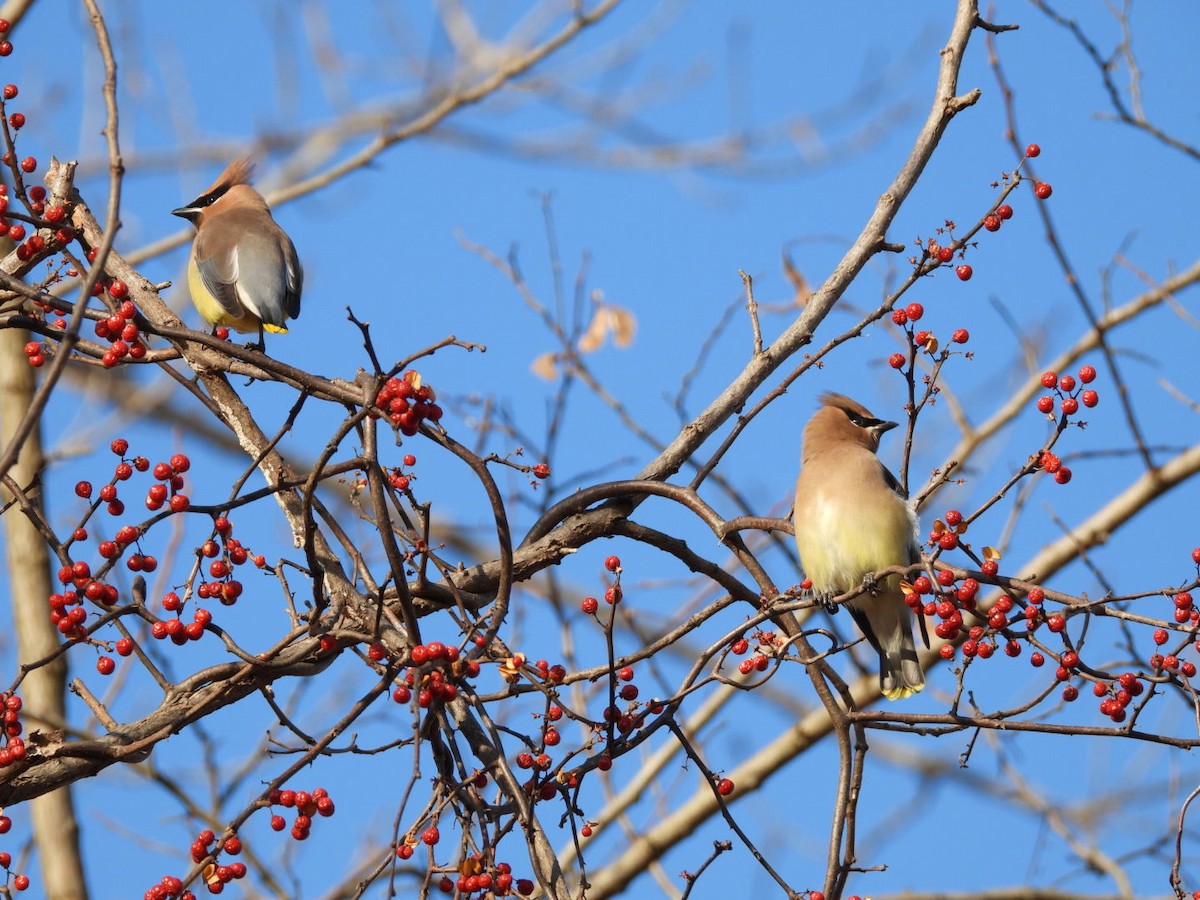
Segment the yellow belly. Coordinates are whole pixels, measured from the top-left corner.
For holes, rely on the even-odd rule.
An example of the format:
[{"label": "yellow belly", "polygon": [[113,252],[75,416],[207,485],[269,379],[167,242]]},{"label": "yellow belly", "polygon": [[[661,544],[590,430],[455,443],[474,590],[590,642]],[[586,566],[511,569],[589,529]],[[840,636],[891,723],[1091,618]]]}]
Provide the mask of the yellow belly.
[{"label": "yellow belly", "polygon": [[[913,518],[904,501],[897,498],[896,502],[883,509],[876,507],[874,516],[865,517],[843,503],[821,503],[814,508],[808,522],[796,522],[796,540],[805,573],[818,593],[840,594],[859,586],[866,574],[909,562],[908,555],[914,532]],[[899,581],[899,576],[893,576],[888,582]]]},{"label": "yellow belly", "polygon": [[[230,328],[242,333],[258,333],[261,324],[257,317],[248,312],[239,317],[231,315],[206,288],[193,257],[189,259],[188,274],[189,291],[193,304],[203,319],[211,325]],[[274,333],[287,333],[286,328],[267,324],[263,327],[268,331]]]}]

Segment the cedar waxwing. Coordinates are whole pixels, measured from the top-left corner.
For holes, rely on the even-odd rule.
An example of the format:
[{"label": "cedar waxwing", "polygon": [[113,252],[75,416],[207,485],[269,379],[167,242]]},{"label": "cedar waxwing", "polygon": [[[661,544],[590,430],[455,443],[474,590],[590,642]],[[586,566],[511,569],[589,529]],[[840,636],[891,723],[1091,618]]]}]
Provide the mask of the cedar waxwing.
[{"label": "cedar waxwing", "polygon": [[[876,419],[869,410],[846,396],[827,392],[821,399],[823,405],[807,424],[803,434],[802,467],[797,484],[794,511],[795,537],[804,571],[818,597],[830,598],[861,587],[867,574],[920,561],[916,516],[897,480],[876,457],[881,435],[898,423]],[[910,611],[904,602],[897,573],[845,604],[858,626],[880,657],[880,687],[885,696],[892,700],[908,697],[922,689],[925,681],[914,644]]]},{"label": "cedar waxwing", "polygon": [[186,206],[171,212],[194,223],[197,231],[189,258],[188,283],[192,301],[202,317],[213,326],[225,326],[244,333],[259,333],[259,348],[263,347],[263,328],[274,333],[287,333],[286,321],[299,315],[303,275],[293,242],[273,219],[264,198],[248,184],[253,167],[249,159],[243,158],[231,162],[210,188]]}]

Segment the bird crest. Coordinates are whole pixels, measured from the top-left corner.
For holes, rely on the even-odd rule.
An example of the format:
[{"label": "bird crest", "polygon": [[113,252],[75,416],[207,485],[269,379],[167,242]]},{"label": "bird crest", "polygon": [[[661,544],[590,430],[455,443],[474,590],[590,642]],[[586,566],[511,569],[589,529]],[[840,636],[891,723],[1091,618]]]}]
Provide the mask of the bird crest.
[{"label": "bird crest", "polygon": [[254,171],[254,162],[248,157],[239,157],[228,164],[211,186],[201,196],[223,193],[235,185],[242,184],[249,184]]}]

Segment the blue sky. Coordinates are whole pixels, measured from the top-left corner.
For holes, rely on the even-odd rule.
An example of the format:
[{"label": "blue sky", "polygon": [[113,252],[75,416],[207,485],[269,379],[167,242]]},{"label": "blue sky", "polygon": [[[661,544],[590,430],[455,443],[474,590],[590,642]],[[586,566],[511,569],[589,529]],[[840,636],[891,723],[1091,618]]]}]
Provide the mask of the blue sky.
[{"label": "blue sky", "polygon": [[[753,275],[768,342],[795,318],[781,252],[816,285],[841,257],[899,167],[928,108],[950,16],[946,4],[629,3],[533,75],[318,193],[274,208],[306,265],[304,307],[289,336],[270,340],[271,355],[328,376],[349,378],[367,362],[344,307],[371,324],[383,358],[396,360],[449,334],[488,345],[487,354],[445,351],[418,366],[448,407],[446,427],[466,443],[482,397],[492,398],[538,442],[554,388],[529,369],[555,342],[510,283],[463,243],[518,258],[530,289],[548,306],[555,302],[542,201],[549,195],[567,294],[586,258],[586,289],[633,313],[639,328],[632,348],[604,348],[588,360],[603,383],[659,441],[670,440],[681,424],[669,401],[742,286],[739,269]],[[120,61],[121,141],[128,170],[117,249],[125,254],[184,230],[168,211],[196,196],[234,154],[257,153],[260,188],[323,171],[368,144],[379,126],[355,132],[349,114],[410,115],[427,78],[445,74],[453,56],[425,3],[167,4],[142,0],[105,10]],[[980,744],[967,772],[952,765],[968,739],[878,735],[865,789],[860,859],[888,870],[853,881],[851,891],[884,895],[905,889],[972,890],[1026,882],[1103,893],[1112,884],[1083,873],[1058,839],[981,786],[1010,758],[1052,804],[1073,805],[1147,769],[1193,781],[1190,760],[1137,745],[1035,737]],[[1118,305],[1195,261],[1195,161],[1110,118],[1099,75],[1070,36],[1028,3],[1001,2],[991,19],[1022,26],[995,39],[1015,100],[1020,142],[1043,147],[1033,171],[1055,189],[1047,206],[1076,273],[1095,306]],[[971,282],[943,270],[911,291],[936,334],[969,328],[973,360],[954,359],[945,375],[968,416],[980,422],[1087,327],[1050,251],[1028,185],[1013,194],[1014,219],[970,251]],[[98,206],[105,185],[98,61],[83,12],[36,4],[2,66],[19,85],[29,120],[21,149],[83,161],[80,189]],[[901,380],[884,362],[897,347],[896,328],[876,324],[809,373],[753,423],[718,469],[761,515],[786,513],[798,462],[800,431],[822,390],[843,390],[885,417],[902,417]],[[951,219],[970,224],[992,204],[997,180],[1017,164],[982,34],[973,37],[959,90],[982,89],[982,100],[956,118],[888,237],[908,244]],[[1140,473],[1109,373],[1095,354],[1101,403],[1061,445],[1076,473],[1071,485],[1038,484],[1005,553],[1015,566],[1089,514]],[[1163,386],[1200,399],[1195,320],[1163,306],[1112,336],[1138,417],[1161,460],[1200,437],[1196,414]],[[104,478],[108,440],[119,430],[150,458],[189,449],[196,502],[217,502],[244,460],[194,444],[178,429],[129,419],[98,401],[65,394],[46,441],[73,453],[50,471],[59,523],[78,511],[68,489],[82,473]],[[179,869],[193,827],[131,772],[114,771],[78,789],[90,871],[100,873],[117,837],[140,886]],[[820,884],[835,757],[812,753],[733,807],[800,888]],[[340,807],[293,863],[310,897],[329,889],[339,861],[371,839],[386,840],[395,806],[376,802],[406,762],[387,756],[321,761],[311,780],[326,780]],[[1134,37],[1147,115],[1184,141],[1197,144],[1194,93],[1200,70],[1194,51],[1200,8],[1180,2],[1134,5]],[[1200,542],[1193,484],[1145,510],[1094,558],[1118,592],[1155,589],[1195,577],[1188,555]],[[549,487],[564,496],[588,479],[632,477],[653,455],[600,402],[576,386]],[[605,553],[623,555],[630,592],[650,623],[664,621],[698,589],[675,564],[617,540],[584,551],[558,574],[570,590],[600,591]],[[928,513],[975,508],[1041,443],[1046,422],[1031,408]],[[729,770],[786,726],[794,713],[750,696],[734,708],[705,743],[709,766]],[[648,158],[651,149],[711,140],[742,128],[775,137],[738,167],[598,164],[592,152]],[[434,513],[474,531],[490,547],[487,510],[453,463],[409,444]],[[730,319],[689,389],[688,413],[704,408],[748,362],[751,328],[741,311]],[[1005,839],[1007,873],[928,846],[964,818]],[[226,766],[244,758],[268,723],[261,710],[221,712],[209,729]],[[970,683],[992,704],[1029,694],[1052,676],[1000,658]],[[948,453],[956,434],[943,404],[921,423],[912,471],[915,484]],[[907,272],[903,256],[873,261],[844,298],[854,311],[870,308]],[[630,126],[589,142],[586,158],[569,148],[591,134],[576,110],[602,103],[638,106]],[[1123,808],[1122,819],[1156,834],[1182,798],[1158,784]],[[331,671],[332,699],[303,699],[315,730],[362,684],[362,667],[347,658]],[[708,892],[770,888],[742,850],[713,866]],[[287,449],[301,458],[323,443],[341,410],[307,412]],[[526,3],[468,4],[487,40],[502,41]],[[293,553],[269,507],[238,524],[269,555]],[[712,820],[663,864],[668,875],[698,864],[725,826]],[[699,552],[717,554],[713,538],[673,511],[648,503],[646,521],[684,534]],[[887,761],[902,751],[952,763],[936,788]],[[1105,53],[1120,34],[1102,3],[1072,10]],[[154,757],[193,785],[195,741],[181,736]],[[246,392],[271,432],[292,398],[265,385]],[[1137,895],[1165,894],[1167,864],[1157,860],[1130,865]],[[277,628],[277,599],[229,611],[232,627]],[[143,265],[148,278],[183,283],[184,245]],[[531,657],[555,652],[536,640],[546,617],[530,598],[521,615]],[[944,710],[953,677],[937,670],[914,711]],[[1104,590],[1082,565],[1058,575],[1059,589],[1096,596]],[[999,543],[1013,501],[978,522],[972,538]],[[800,579],[787,555],[764,557],[781,588]],[[631,32],[645,47],[615,69],[603,63]],[[856,320],[839,309],[817,331],[817,348]],[[499,474],[502,486],[524,502],[540,500],[523,477]],[[268,854],[285,844],[256,819],[249,830]],[[84,59],[84,72],[50,64],[42,47],[54,41],[59,59]],[[1171,708],[1155,726],[1187,733],[1187,716]],[[809,703],[799,670],[774,681]],[[124,838],[148,825],[170,852]],[[1067,718],[1101,725],[1089,696]],[[529,140],[561,149],[542,158],[511,149]],[[578,626],[581,655],[595,665],[595,635]],[[525,440],[493,436],[485,450],[508,454]],[[713,487],[706,499],[727,516],[741,512]],[[530,88],[556,78],[567,87],[539,100]],[[373,738],[390,733],[382,713],[363,725]],[[177,286],[163,296],[198,323]],[[891,435],[880,455],[896,466],[901,442]],[[309,130],[336,126],[331,138],[302,144]],[[630,896],[658,896],[656,884],[644,878]],[[690,770],[674,783],[687,796],[697,783]],[[658,799],[650,797],[635,817],[652,821]],[[1117,856],[1139,842],[1100,841]],[[93,682],[92,663],[80,652],[76,666]],[[125,797],[136,798],[136,822],[125,819]],[[599,854],[621,846],[615,826]],[[1035,360],[1027,365],[1013,321]],[[207,657],[180,658],[181,673]],[[230,808],[254,794],[253,778]]]}]

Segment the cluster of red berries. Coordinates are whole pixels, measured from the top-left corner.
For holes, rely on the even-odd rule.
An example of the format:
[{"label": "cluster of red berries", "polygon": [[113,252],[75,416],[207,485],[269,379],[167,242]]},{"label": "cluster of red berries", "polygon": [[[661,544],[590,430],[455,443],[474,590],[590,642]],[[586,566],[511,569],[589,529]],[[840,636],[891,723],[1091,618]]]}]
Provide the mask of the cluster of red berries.
[{"label": "cluster of red berries", "polygon": [[942,551],[950,551],[956,549],[959,545],[961,535],[967,531],[967,525],[961,512],[955,509],[951,509],[946,512],[943,519],[936,519],[933,524],[928,539],[928,543],[931,547],[938,548]]},{"label": "cluster of red berries", "polygon": [[1135,698],[1143,693],[1144,687],[1134,672],[1124,672],[1113,682],[1097,682],[1093,687],[1094,696],[1101,698],[1099,708],[1100,714],[1110,717],[1114,723],[1122,723],[1126,717],[1126,709]]},{"label": "cluster of red berries", "polygon": [[[193,862],[198,864],[210,856],[214,858],[222,852],[229,856],[238,856],[242,851],[242,840],[235,835],[227,838],[214,848],[217,838],[211,830],[206,829],[200,832],[190,849]],[[246,864],[238,861],[227,864],[218,864],[211,862],[203,869],[202,877],[210,894],[221,894],[226,884],[245,877],[247,870]],[[172,897],[175,895],[167,893],[163,897]]]},{"label": "cluster of red berries", "polygon": [[[738,666],[739,672],[743,675],[750,675],[753,671],[765,672],[771,663],[769,654],[773,654],[779,642],[778,636],[773,632],[756,631],[752,636],[755,640],[758,648],[753,655],[741,660]],[[744,637],[740,637],[732,642],[729,648],[730,652],[737,656],[743,656],[750,650],[750,641]]]},{"label": "cluster of red berries", "polygon": [[[936,353],[939,345],[935,336],[928,330],[914,330],[911,324],[920,320],[924,314],[924,306],[914,301],[903,308],[894,309],[891,314],[891,319],[894,324],[905,329],[915,346],[931,354]],[[904,353],[894,353],[889,357],[888,364],[895,369],[903,369],[908,359]],[[969,342],[970,334],[965,328],[954,329],[951,338],[952,343],[963,344]]]},{"label": "cluster of red berries", "polygon": [[[212,614],[208,609],[196,608],[193,613],[193,621],[185,624],[177,615],[183,604],[177,594],[170,592],[162,600],[163,610],[177,614],[165,619],[156,620],[151,626],[151,635],[156,640],[170,639],[174,645],[181,646],[191,641],[199,641],[203,636],[205,629],[212,621]],[[117,642],[117,653],[122,656],[128,656],[133,650],[132,640],[122,639]]]},{"label": "cluster of red berries", "polygon": [[[115,367],[126,357],[137,360],[142,359],[149,350],[138,326],[134,321],[137,314],[136,306],[128,298],[128,288],[124,281],[117,279],[101,279],[97,280],[94,292],[100,294],[106,290],[111,298],[119,304],[116,311],[110,317],[99,319],[93,328],[97,337],[110,342],[110,346],[100,358],[104,367]],[[89,258],[94,257],[94,248],[88,252]]]},{"label": "cluster of red berries", "polygon": [[[1012,218],[1014,214],[1013,208],[1005,202],[983,217],[982,225],[985,230],[993,233],[1000,230],[1004,222]],[[925,250],[928,256],[943,264],[951,263],[955,254],[954,246],[943,246],[931,238]],[[1048,199],[1053,193],[1052,185],[1045,182],[1035,182],[1034,189],[1035,196],[1042,200]],[[959,264],[955,269],[956,276],[963,281],[969,281],[973,275],[973,267],[965,262]],[[1026,157],[1032,158],[1041,154],[1040,146],[1031,143],[1026,150]],[[952,223],[947,223],[952,236]]]},{"label": "cluster of red berries", "polygon": [[1036,465],[1054,476],[1056,483],[1065,484],[1071,480],[1073,473],[1071,469],[1063,465],[1060,457],[1049,451],[1040,451]]},{"label": "cluster of red berries", "polygon": [[[426,644],[415,645],[410,652],[411,667],[400,673],[397,684],[392,693],[393,700],[398,703],[405,704],[411,701],[414,688],[417,692],[417,703],[420,708],[427,709],[436,702],[448,702],[455,699],[458,693],[457,680],[477,677],[480,672],[480,663],[474,659],[462,659],[459,648],[455,645],[436,641]],[[374,644],[368,654],[376,648]]]},{"label": "cluster of red berries", "polygon": [[144,900],[195,900],[195,895],[192,891],[184,889],[182,880],[177,877],[168,875],[163,877],[159,882],[147,890],[143,896]]},{"label": "cluster of red berries", "polygon": [[529,879],[514,879],[511,873],[511,866],[504,862],[498,863],[492,871],[487,871],[479,859],[471,858],[459,866],[460,874],[456,880],[447,875],[442,877],[438,883],[438,889],[443,893],[449,894],[457,891],[464,896],[485,891],[494,896],[508,896],[515,893],[521,896],[530,896],[534,891],[534,882]]},{"label": "cluster of red berries", "polygon": [[[12,853],[0,852],[0,869],[4,869],[12,879],[12,890],[29,890],[29,876],[20,874],[12,871]],[[0,816],[0,834],[7,834],[8,829],[12,828],[12,822],[8,816]],[[5,21],[1,18],[0,23]]]},{"label": "cluster of red berries", "polygon": [[[607,570],[616,576],[615,582],[605,590],[604,599],[608,605],[615,606],[623,600],[623,591],[620,584],[620,577],[623,570],[620,558],[614,555],[610,555],[605,560],[604,565]],[[588,615],[595,616],[599,608],[599,601],[594,597],[585,597],[580,604],[581,611]]]},{"label": "cluster of red berries", "polygon": [[208,566],[208,575],[215,580],[201,583],[196,588],[197,596],[201,599],[215,598],[224,606],[233,606],[245,590],[242,582],[232,577],[235,568],[251,562],[258,568],[266,567],[266,558],[261,555],[255,555],[236,538],[232,537],[233,525],[226,516],[218,516],[214,521],[214,537],[208,539],[198,550],[200,556],[211,561]]},{"label": "cluster of red berries", "polygon": [[477,858],[471,856],[459,866],[460,874],[455,886],[460,893],[468,895],[479,892],[491,892],[498,896],[505,896],[515,892],[523,896],[532,894],[534,886],[530,879],[513,879],[511,865],[506,862],[497,863],[492,871],[488,871],[483,862]]},{"label": "cluster of red berries", "polygon": [[[178,453],[171,456],[170,461],[157,463],[153,469],[153,477],[161,483],[150,486],[145,501],[147,509],[157,512],[165,503],[174,512],[185,512],[190,506],[190,499],[180,492],[184,484],[183,475],[190,467],[190,460],[185,454]],[[115,468],[114,477],[99,489],[99,500],[108,504],[107,509],[110,515],[119,516],[125,512],[125,505],[118,495],[118,482],[125,481],[132,477],[134,471],[145,472],[150,469],[149,460],[143,456],[137,456],[130,460],[124,459],[130,445],[126,439],[114,439],[111,444],[111,451],[122,459]],[[93,496],[92,482],[84,480],[76,483],[75,492],[78,497],[87,500]],[[150,569],[135,569],[135,571],[154,571]]]},{"label": "cluster of red berries", "polygon": [[95,603],[105,606],[115,605],[120,596],[115,586],[92,579],[90,565],[84,561],[79,561],[59,570],[59,579],[64,584],[73,583],[78,590],[69,590],[49,595],[50,620],[64,637],[70,640],[83,640],[87,634],[86,625],[88,614],[82,605],[85,597]]},{"label": "cluster of red berries", "polygon": [[[24,729],[19,717],[24,703],[17,694],[6,694],[0,706],[2,710],[3,732],[6,742],[4,747],[0,749],[0,769],[26,759],[27,752],[24,742],[20,736]],[[8,819],[1,815],[0,819]],[[7,869],[7,862],[3,865]]]},{"label": "cluster of red berries", "polygon": [[616,671],[616,680],[623,683],[615,692],[617,697],[627,703],[624,709],[614,705],[607,706],[603,712],[604,723],[614,726],[621,735],[625,735],[642,726],[647,716],[660,713],[664,707],[658,700],[647,703],[637,700],[640,692],[637,686],[633,684],[634,670],[631,666],[625,666]]},{"label": "cluster of red berries", "polygon": [[377,393],[375,405],[384,412],[391,423],[404,435],[411,436],[416,434],[423,420],[438,422],[443,414],[442,408],[435,403],[436,395],[431,386],[422,384],[421,377],[416,371],[409,370],[400,378],[390,378]]},{"label": "cluster of red berries", "polygon": [[1098,404],[1098,393],[1092,389],[1083,389],[1081,385],[1090,384],[1098,376],[1095,368],[1086,364],[1079,370],[1077,382],[1075,377],[1068,375],[1058,376],[1055,372],[1047,371],[1039,378],[1042,387],[1055,391],[1055,396],[1045,395],[1038,398],[1036,405],[1039,412],[1049,415],[1053,414],[1056,395],[1059,400],[1059,407],[1064,416],[1073,415],[1079,411],[1080,404],[1091,409]]},{"label": "cluster of red berries", "polygon": [[[291,828],[291,836],[298,841],[305,841],[310,835],[314,816],[331,817],[335,812],[335,805],[326,788],[316,787],[311,792],[273,789],[268,795],[267,800],[271,806],[280,806],[286,809],[293,809],[297,812]],[[278,833],[288,826],[283,815],[273,814],[270,820],[270,827]]]},{"label": "cluster of red berries", "polygon": [[[1178,652],[1163,653],[1156,651],[1148,660],[1150,667],[1160,672],[1164,670],[1174,673],[1180,673],[1189,678],[1194,677],[1197,671],[1196,665],[1189,661],[1181,661],[1178,656]],[[1183,591],[1173,595],[1172,600],[1173,614],[1176,622],[1194,627],[1200,623],[1200,612],[1196,608],[1191,592]],[[1166,629],[1160,628],[1154,631],[1153,638],[1155,645],[1160,648],[1168,642],[1170,635]],[[1200,652],[1200,640],[1196,640],[1195,648]]]},{"label": "cluster of red berries", "polygon": [[[411,475],[404,473],[403,469],[399,468],[395,468],[389,473],[388,478],[389,484],[395,489],[401,491],[406,491],[410,486]],[[416,457],[412,454],[406,454],[403,458],[403,466],[410,468],[416,464]]]}]

